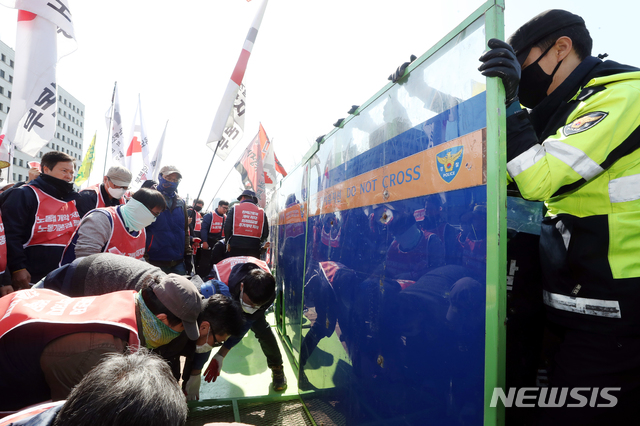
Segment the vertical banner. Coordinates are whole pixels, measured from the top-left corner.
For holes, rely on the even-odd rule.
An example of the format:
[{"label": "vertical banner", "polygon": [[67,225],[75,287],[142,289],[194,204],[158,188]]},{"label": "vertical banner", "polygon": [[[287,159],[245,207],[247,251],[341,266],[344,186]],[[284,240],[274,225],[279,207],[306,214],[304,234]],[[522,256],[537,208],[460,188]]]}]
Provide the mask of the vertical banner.
[{"label": "vertical banner", "polygon": [[95,153],[96,131],[88,149],[77,175],[75,180],[75,184],[79,186],[84,182],[88,180],[92,170],[93,164],[95,157]]},{"label": "vertical banner", "polygon": [[270,192],[276,189],[277,178],[276,172],[284,176],[287,174],[275,155],[273,143],[268,137],[261,123],[260,123],[258,136],[260,140],[263,163],[265,187],[265,191]]},{"label": "vertical banner", "polygon": [[69,9],[67,0],[54,0],[46,2],[41,0],[2,0],[2,4],[19,10],[16,39],[14,77],[11,107],[2,134],[2,144],[12,144],[17,148],[29,155],[35,156],[39,150],[55,136],[57,103],[56,66],[59,58],[75,50],[75,39],[71,13]]},{"label": "vertical banner", "polygon": [[242,138],[244,126],[244,120],[246,101],[246,89],[243,83],[241,84],[239,89],[232,109],[223,132],[222,138],[220,141],[216,155],[224,161],[232,150]]},{"label": "vertical banner", "polygon": [[156,180],[159,173],[161,167],[162,157],[163,148],[165,139],[167,126],[168,124],[168,119],[164,129],[164,130],[155,152],[150,162],[150,168],[151,166],[150,172],[148,175],[148,179]]},{"label": "vertical banner", "polygon": [[[222,140],[225,127],[234,126],[229,120],[236,98],[245,73],[249,58],[254,44],[267,6],[268,0],[264,0],[257,12],[244,43],[242,50],[224,94],[213,122],[210,134],[207,142],[207,146],[214,151]],[[225,146],[225,159],[230,149]]]},{"label": "vertical banner", "polygon": [[150,170],[150,162],[148,140],[145,130],[144,121],[142,117],[140,96],[134,120],[129,144],[126,152],[125,161],[125,165],[131,172],[133,176],[131,186],[138,189],[146,179],[147,181]]},{"label": "vertical banner", "polygon": [[117,83],[114,87],[114,92],[112,98],[112,108],[111,113],[107,118],[107,125],[111,127],[111,148],[113,161],[122,165],[125,165],[125,154],[122,119],[121,117],[117,87]]}]

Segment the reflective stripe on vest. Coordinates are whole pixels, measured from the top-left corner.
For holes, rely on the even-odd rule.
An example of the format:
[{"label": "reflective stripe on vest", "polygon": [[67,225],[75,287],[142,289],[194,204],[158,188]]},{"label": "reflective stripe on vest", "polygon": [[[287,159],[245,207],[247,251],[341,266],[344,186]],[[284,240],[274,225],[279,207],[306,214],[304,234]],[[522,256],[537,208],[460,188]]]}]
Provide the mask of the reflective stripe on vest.
[{"label": "reflective stripe on vest", "polygon": [[537,144],[515,158],[508,163],[507,168],[510,175],[514,177],[521,173],[533,165],[547,154],[551,155],[568,165],[587,182],[604,171],[602,167],[583,152],[577,148],[560,141],[547,141],[543,145]]},{"label": "reflective stripe on vest", "polygon": [[117,211],[115,207],[109,207],[104,209],[109,213],[112,219],[112,234],[110,239],[104,252],[106,252],[124,255],[138,259],[142,259],[145,251],[146,233],[144,228],[138,232],[138,236],[131,235],[127,230],[123,221]]},{"label": "reflective stripe on vest", "polygon": [[556,309],[575,313],[612,318],[621,318],[619,302],[614,300],[588,299],[590,298],[573,297],[554,293],[544,290],[543,299],[545,304]]},{"label": "reflective stripe on vest", "polygon": [[611,180],[608,185],[610,202],[615,203],[634,201],[640,199],[640,173]]},{"label": "reflective stripe on vest", "polygon": [[221,237],[224,237],[224,231],[223,226],[224,222],[226,219],[226,214],[222,216],[220,216],[214,211],[212,214],[211,224],[209,232],[211,234],[215,234],[222,233]]},{"label": "reflective stripe on vest", "polygon": [[38,204],[33,226],[29,240],[23,246],[23,248],[38,245],[61,246],[66,246],[80,222],[79,215],[76,208],[75,201],[64,202],[49,195],[37,188],[29,185],[24,186],[30,188],[35,192]]},{"label": "reflective stripe on vest", "polygon": [[264,212],[260,207],[248,202],[244,202],[234,206],[233,229],[233,236],[240,236],[260,239],[262,235],[264,223]]}]

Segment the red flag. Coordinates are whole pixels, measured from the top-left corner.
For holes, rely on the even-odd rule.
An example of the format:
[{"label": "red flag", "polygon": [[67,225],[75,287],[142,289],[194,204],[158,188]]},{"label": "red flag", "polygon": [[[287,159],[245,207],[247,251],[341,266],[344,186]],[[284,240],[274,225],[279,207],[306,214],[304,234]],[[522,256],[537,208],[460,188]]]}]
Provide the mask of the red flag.
[{"label": "red flag", "polygon": [[241,175],[244,184],[251,187],[254,191],[258,199],[258,204],[264,208],[266,203],[265,184],[260,138],[260,131],[250,143],[239,160],[235,167]]}]

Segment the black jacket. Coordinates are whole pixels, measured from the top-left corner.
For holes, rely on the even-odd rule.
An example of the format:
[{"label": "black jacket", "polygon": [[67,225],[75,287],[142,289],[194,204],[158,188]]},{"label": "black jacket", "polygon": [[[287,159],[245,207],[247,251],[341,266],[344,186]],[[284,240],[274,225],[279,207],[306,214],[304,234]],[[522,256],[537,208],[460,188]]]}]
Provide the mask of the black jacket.
[{"label": "black jacket", "polygon": [[[8,271],[13,272],[26,268],[31,275],[31,282],[35,283],[42,278],[49,272],[58,267],[64,248],[56,246],[34,246],[23,249],[23,245],[29,240],[35,220],[38,204],[36,196],[33,190],[25,185],[11,191],[2,205],[2,218],[5,228],[8,262]],[[67,202],[78,199],[78,193],[74,191],[66,192],[50,182],[51,177],[47,178],[40,176],[29,184],[60,200]]]}]

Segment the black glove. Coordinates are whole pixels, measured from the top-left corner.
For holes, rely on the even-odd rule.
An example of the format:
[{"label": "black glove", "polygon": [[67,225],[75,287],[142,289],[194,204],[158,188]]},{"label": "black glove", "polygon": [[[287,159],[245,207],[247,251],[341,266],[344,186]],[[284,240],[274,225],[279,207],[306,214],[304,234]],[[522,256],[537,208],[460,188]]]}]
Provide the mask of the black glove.
[{"label": "black glove", "polygon": [[494,38],[488,41],[488,46],[490,50],[484,53],[479,59],[483,63],[478,69],[485,77],[500,77],[503,83],[505,89],[506,105],[508,106],[516,100],[518,95],[518,87],[520,82],[521,72],[521,67],[511,46],[505,42]]},{"label": "black glove", "polygon": [[409,62],[405,62],[400,66],[397,69],[393,74],[388,77],[388,80],[390,80],[395,83],[402,78],[407,67],[416,59],[416,55],[412,55],[410,56],[410,60]]}]

